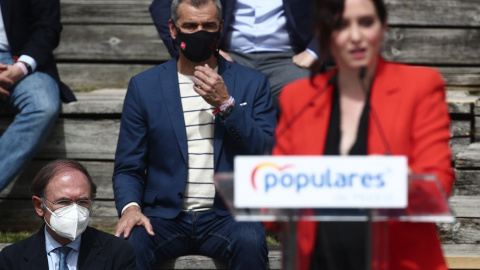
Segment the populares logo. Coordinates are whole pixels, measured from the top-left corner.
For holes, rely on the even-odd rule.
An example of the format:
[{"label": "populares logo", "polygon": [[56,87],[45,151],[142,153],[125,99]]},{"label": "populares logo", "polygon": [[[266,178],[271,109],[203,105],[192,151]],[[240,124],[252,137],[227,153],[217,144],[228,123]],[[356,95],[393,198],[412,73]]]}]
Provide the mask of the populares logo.
[{"label": "populares logo", "polygon": [[251,178],[251,182],[252,186],[255,191],[259,189],[257,189],[255,178],[256,179],[257,172],[262,169],[270,168],[280,172],[284,171],[286,169],[293,167],[293,165],[278,166],[277,164],[270,162],[264,162],[266,163],[262,163],[255,167],[256,168],[252,171]]},{"label": "populares logo", "polygon": [[294,189],[297,193],[306,188],[327,189],[346,189],[356,187],[369,188],[383,188],[385,185],[385,176],[390,171],[372,173],[364,171],[339,171],[329,166],[318,168],[303,170],[296,169],[292,164],[281,166],[271,162],[265,162],[255,166],[251,174],[251,183],[253,190],[267,193],[274,189]]}]

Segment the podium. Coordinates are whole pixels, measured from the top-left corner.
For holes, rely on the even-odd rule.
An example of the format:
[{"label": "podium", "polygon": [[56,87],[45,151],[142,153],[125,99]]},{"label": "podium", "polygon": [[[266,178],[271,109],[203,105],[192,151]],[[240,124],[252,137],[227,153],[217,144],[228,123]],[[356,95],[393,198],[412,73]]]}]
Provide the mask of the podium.
[{"label": "podium", "polygon": [[[282,268],[286,270],[295,269],[297,246],[297,225],[299,221],[334,222],[365,222],[365,248],[366,263],[364,269],[370,270],[372,258],[380,259],[380,263],[385,263],[388,256],[388,251],[379,248],[388,236],[387,226],[378,226],[378,224],[385,224],[390,221],[405,222],[454,222],[455,219],[443,189],[434,175],[424,174],[410,174],[409,177],[405,169],[404,183],[406,204],[401,207],[395,206],[384,207],[380,205],[364,206],[360,203],[360,207],[329,205],[325,207],[308,207],[297,206],[287,207],[289,197],[280,198],[280,206],[270,205],[267,199],[256,206],[246,207],[238,206],[238,196],[244,196],[247,201],[251,201],[253,197],[259,195],[248,191],[252,194],[240,194],[235,190],[239,188],[235,181],[247,181],[255,187],[254,176],[257,172],[258,165],[254,169],[241,167],[242,173],[248,172],[251,179],[234,179],[234,173],[218,173],[215,177],[215,185],[225,203],[237,221],[248,222],[254,221],[269,222],[275,222],[282,225],[281,236],[282,251],[283,257]],[[304,163],[304,156],[298,160],[293,156],[293,161],[289,158],[287,164]],[[252,162],[257,165],[259,159],[261,164],[265,164],[264,158],[251,157],[256,161]],[[378,159],[367,160],[367,165],[369,161],[374,166],[378,166]],[[274,157],[267,157],[267,162],[274,160],[285,161]],[[379,240],[371,234],[384,235]],[[382,196],[376,193],[370,196]],[[242,158],[249,160],[248,156]],[[320,167],[325,165],[320,163]],[[371,202],[367,201],[367,205]]]}]

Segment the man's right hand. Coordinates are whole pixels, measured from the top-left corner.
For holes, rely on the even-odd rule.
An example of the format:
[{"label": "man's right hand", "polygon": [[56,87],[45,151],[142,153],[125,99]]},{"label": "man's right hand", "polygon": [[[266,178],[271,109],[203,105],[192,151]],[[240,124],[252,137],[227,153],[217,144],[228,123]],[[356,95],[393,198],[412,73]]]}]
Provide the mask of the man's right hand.
[{"label": "man's right hand", "polygon": [[4,100],[6,100],[9,95],[10,97],[10,93],[8,90],[13,84],[14,83],[12,79],[7,76],[7,73],[3,73],[3,71],[7,70],[8,66],[2,63],[0,63],[0,98]]},{"label": "man's right hand", "polygon": [[123,233],[125,240],[129,237],[130,233],[135,226],[144,226],[146,230],[149,235],[154,236],[154,231],[149,219],[143,214],[137,206],[130,206],[124,211],[116,227],[115,232],[115,236],[119,237]]}]

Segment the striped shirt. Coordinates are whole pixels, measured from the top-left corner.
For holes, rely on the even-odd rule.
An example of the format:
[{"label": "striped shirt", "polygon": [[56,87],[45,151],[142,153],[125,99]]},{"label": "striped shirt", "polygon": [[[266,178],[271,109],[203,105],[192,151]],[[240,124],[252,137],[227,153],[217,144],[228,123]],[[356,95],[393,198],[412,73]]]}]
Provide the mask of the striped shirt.
[{"label": "striped shirt", "polygon": [[193,76],[188,76],[178,73],[180,93],[185,123],[188,147],[188,173],[187,182],[184,199],[183,210],[194,210],[199,211],[212,209],[215,193],[215,189],[213,180],[214,172],[214,129],[215,117],[212,113],[215,108],[209,104],[198,94],[193,90]]}]

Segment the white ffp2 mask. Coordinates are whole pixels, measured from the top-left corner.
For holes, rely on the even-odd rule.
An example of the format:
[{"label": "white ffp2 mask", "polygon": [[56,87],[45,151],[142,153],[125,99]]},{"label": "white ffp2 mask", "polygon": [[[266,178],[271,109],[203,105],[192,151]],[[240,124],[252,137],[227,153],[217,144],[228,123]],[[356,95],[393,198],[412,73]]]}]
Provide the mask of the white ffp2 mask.
[{"label": "white ffp2 mask", "polygon": [[89,220],[89,209],[78,205],[76,203],[72,203],[71,205],[60,208],[52,212],[48,207],[44,204],[46,208],[51,214],[50,221],[50,225],[46,220],[44,216],[45,222],[54,232],[60,236],[68,239],[74,241],[78,236],[84,232],[88,224]]}]

